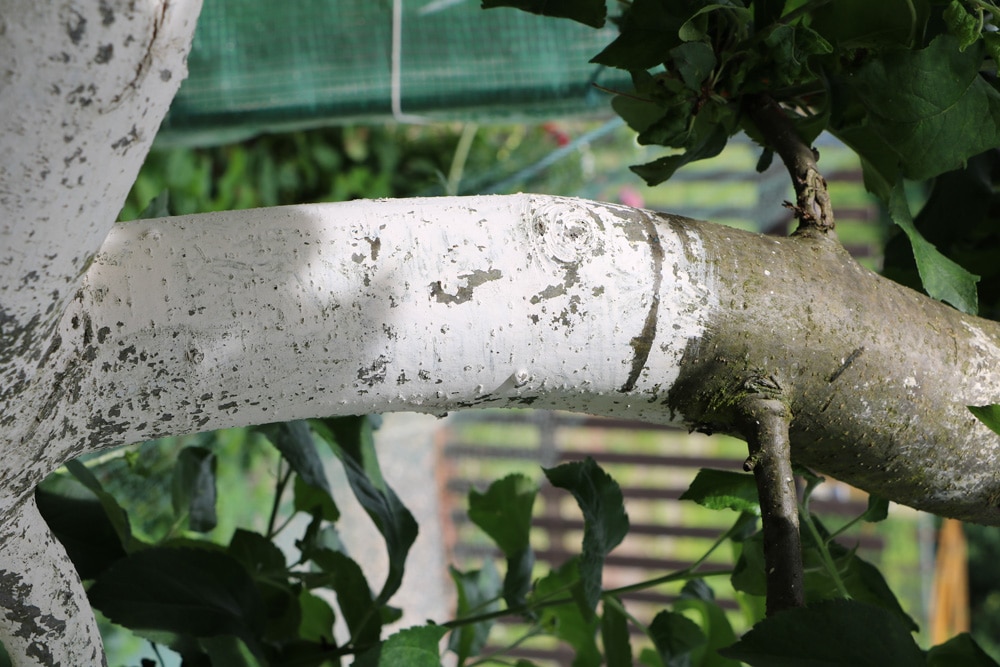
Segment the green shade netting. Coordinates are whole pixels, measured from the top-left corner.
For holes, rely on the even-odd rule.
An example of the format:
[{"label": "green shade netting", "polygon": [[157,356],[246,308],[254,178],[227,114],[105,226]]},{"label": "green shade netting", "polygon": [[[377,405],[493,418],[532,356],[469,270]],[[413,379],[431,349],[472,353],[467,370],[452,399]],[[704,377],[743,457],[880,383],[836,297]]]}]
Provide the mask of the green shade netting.
[{"label": "green shade netting", "polygon": [[613,25],[597,30],[566,20],[546,18],[511,9],[481,10],[478,0],[205,0],[189,61],[189,77],[182,85],[161,132],[161,142],[199,144],[232,141],[264,131],[283,130],[337,123],[460,119],[480,122],[608,112],[610,96],[593,84],[612,89],[631,90],[627,74],[588,63],[617,33]]}]

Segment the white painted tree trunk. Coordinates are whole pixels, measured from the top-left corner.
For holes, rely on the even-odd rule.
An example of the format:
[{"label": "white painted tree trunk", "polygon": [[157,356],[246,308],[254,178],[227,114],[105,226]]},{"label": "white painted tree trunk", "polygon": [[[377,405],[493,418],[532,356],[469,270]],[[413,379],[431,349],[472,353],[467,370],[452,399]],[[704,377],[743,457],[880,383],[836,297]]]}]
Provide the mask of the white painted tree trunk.
[{"label": "white painted tree trunk", "polygon": [[64,553],[41,522],[31,498],[31,482],[20,474],[19,467],[44,467],[68,454],[63,446],[47,452],[44,437],[51,429],[50,414],[63,399],[63,378],[54,373],[47,351],[54,345],[54,330],[92,257],[107,236],[179,84],[186,75],[185,63],[201,0],[117,0],[49,2],[34,0],[0,0],[0,369],[0,446],[3,454],[0,469],[0,595],[0,640],[11,653],[16,665],[93,665],[103,654],[84,591]]},{"label": "white painted tree trunk", "polygon": [[112,223],[181,77],[198,3],[190,0],[46,3],[0,0],[0,290],[0,638],[20,665],[93,665],[101,651],[81,584],[34,508],[31,492],[40,480],[69,457],[154,436],[312,416],[403,410],[436,412],[485,406],[526,405],[562,408],[739,433],[741,398],[758,394],[785,401],[793,413],[793,453],[799,460],[901,502],[977,521],[1000,524],[1000,441],[967,412],[965,405],[1000,402],[1000,330],[995,323],[968,317],[869,274],[827,239],[770,239],[608,204],[530,195],[367,202],[290,207],[137,222],[115,227]]}]

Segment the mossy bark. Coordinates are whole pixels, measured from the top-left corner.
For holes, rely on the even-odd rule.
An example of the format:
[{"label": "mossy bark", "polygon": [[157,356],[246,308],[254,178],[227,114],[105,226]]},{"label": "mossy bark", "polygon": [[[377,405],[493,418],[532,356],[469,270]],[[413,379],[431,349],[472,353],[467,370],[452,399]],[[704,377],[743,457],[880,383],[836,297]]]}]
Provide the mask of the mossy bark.
[{"label": "mossy bark", "polygon": [[996,371],[1000,356],[1000,327],[994,322],[968,316],[879,276],[859,265],[833,239],[820,234],[772,238],[696,223],[707,261],[714,262],[720,303],[703,339],[688,341],[680,378],[669,392],[668,405],[696,430],[740,434],[738,405],[750,395],[778,399],[791,408],[791,446],[794,461],[872,492],[918,508],[981,523],[1000,524],[1000,439],[977,421],[965,406],[1000,402],[1000,386]]}]

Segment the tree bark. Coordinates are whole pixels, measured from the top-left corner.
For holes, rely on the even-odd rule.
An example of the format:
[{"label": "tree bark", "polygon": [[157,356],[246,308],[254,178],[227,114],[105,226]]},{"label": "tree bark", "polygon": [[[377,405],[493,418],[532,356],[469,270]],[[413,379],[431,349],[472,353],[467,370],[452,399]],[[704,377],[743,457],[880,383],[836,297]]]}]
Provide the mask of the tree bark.
[{"label": "tree bark", "polygon": [[82,587],[61,546],[53,539],[36,511],[30,494],[35,474],[20,472],[49,468],[68,453],[57,445],[49,451],[44,440],[51,427],[47,420],[68,390],[78,392],[52,364],[59,337],[55,330],[92,259],[109,232],[178,87],[186,74],[185,63],[201,0],[116,0],[53,2],[4,0],[0,14],[0,211],[0,459],[0,639],[12,652],[15,665],[97,665],[103,660],[100,638]]},{"label": "tree bark", "polygon": [[[181,77],[198,5],[195,0],[48,4],[11,0],[4,12],[0,61],[9,63],[0,82],[0,533],[3,551],[0,637],[17,651],[14,664],[92,664],[100,643],[82,606],[82,587],[29,501],[34,485],[69,457],[150,437],[302,417],[396,410],[439,412],[480,407],[532,405],[679,424],[706,431],[741,433],[741,403],[763,389],[779,393],[791,412],[790,437],[793,459],[890,499],[967,520],[1000,525],[1000,441],[964,407],[1000,402],[1000,327],[962,314],[867,272],[824,235],[777,239],[624,207],[562,198],[527,196],[387,201],[282,208],[138,222],[114,228],[112,223]],[[64,634],[37,620],[68,620]]]},{"label": "tree bark", "polygon": [[764,545],[767,615],[771,616],[784,610],[805,605],[804,577],[796,487],[791,464],[791,449],[788,435],[790,418],[787,407],[779,400],[762,396],[744,398],[741,408],[743,419],[743,432],[749,446],[749,456],[743,468],[754,473],[760,504]]},{"label": "tree bark", "polygon": [[[964,407],[1000,400],[1000,326],[966,315],[865,270],[829,238],[772,238],[626,207],[551,196],[507,196],[371,201],[275,208],[133,222],[115,228],[83,277],[55,333],[45,372],[58,379],[60,395],[38,428],[35,454],[7,467],[5,477],[28,489],[66,457],[151,437],[318,415],[411,410],[436,413],[467,408],[529,405],[680,424],[703,431],[743,434],[741,403],[750,396],[779,396],[791,411],[791,444],[794,460],[901,503],[980,523],[1000,524],[1000,478],[992,465],[1000,440]],[[33,458],[59,452],[59,461]]]}]

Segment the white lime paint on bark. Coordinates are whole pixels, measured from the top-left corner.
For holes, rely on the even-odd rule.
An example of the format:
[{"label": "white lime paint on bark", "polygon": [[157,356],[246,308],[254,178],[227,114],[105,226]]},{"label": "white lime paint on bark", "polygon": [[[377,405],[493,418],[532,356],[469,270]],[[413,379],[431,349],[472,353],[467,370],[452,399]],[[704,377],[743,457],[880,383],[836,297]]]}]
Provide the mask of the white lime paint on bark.
[{"label": "white lime paint on bark", "polygon": [[92,256],[106,238],[180,81],[186,76],[185,62],[201,0],[110,0],[51,2],[4,0],[0,4],[0,425],[3,464],[0,468],[0,571],[3,620],[0,624],[0,639],[12,652],[16,665],[94,665],[102,651],[85,594],[61,547],[52,540],[29,498],[31,482],[20,471],[48,468],[67,454],[63,448],[46,449],[47,420],[67,389],[45,355],[53,343],[52,333]]},{"label": "white lime paint on bark", "polygon": [[[68,434],[74,424],[91,424],[71,445],[91,448],[91,440],[129,442],[157,435],[326,414],[400,410],[438,412],[464,407],[534,403],[606,413],[652,396],[653,388],[670,386],[688,338],[698,337],[711,312],[712,290],[702,263],[688,260],[681,237],[666,227],[655,232],[629,209],[569,199],[522,195],[309,205],[135,222],[115,228],[91,267],[60,327],[64,372],[80,379],[81,398],[58,409]],[[654,308],[657,346],[636,365],[635,339],[642,334]],[[636,405],[629,413],[654,418],[663,410]]]},{"label": "white lime paint on bark", "polygon": [[105,664],[101,640],[92,612],[73,565],[40,516],[31,497],[0,527],[0,543],[2,547],[0,563],[0,607],[3,611],[3,621],[0,625],[0,639],[16,665],[69,665],[92,666]]}]

